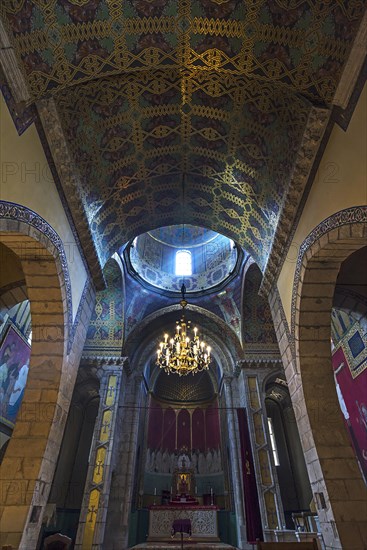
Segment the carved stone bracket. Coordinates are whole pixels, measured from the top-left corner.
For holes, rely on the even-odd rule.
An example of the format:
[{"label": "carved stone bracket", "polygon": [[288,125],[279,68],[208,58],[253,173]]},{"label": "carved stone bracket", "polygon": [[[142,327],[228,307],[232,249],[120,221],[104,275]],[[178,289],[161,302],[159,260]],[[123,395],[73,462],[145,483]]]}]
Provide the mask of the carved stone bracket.
[{"label": "carved stone bracket", "polygon": [[96,368],[97,377],[100,370],[102,374],[103,368],[108,367],[123,368],[127,375],[131,375],[131,370],[129,362],[127,357],[96,356],[83,355],[81,359],[80,366],[83,367],[92,367]]},{"label": "carved stone bracket", "polygon": [[249,370],[249,369],[272,368],[273,370],[276,368],[282,368],[283,364],[280,356],[275,357],[269,356],[262,356],[260,357],[255,355],[246,356],[243,360],[239,361],[236,366],[236,369],[240,371],[244,369]]}]

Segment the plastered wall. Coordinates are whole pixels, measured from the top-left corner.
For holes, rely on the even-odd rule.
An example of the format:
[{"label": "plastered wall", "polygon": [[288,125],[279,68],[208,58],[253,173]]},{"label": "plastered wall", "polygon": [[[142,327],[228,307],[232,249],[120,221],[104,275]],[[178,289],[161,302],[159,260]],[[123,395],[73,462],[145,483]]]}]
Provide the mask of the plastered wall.
[{"label": "plastered wall", "polygon": [[358,102],[346,132],[336,124],[333,129],[329,141],[326,147],[304,209],[296,230],[293,241],[281,271],[278,281],[278,288],[288,322],[290,325],[292,291],[297,259],[300,246],[310,232],[320,223],[332,214],[349,207],[367,204],[367,86],[366,84]]},{"label": "plastered wall", "polygon": [[61,201],[59,196],[36,129],[34,123],[19,137],[1,93],[0,117],[1,131],[0,158],[1,168],[0,191],[0,199],[13,202],[28,207],[45,219],[53,228],[62,239],[67,257],[72,289],[73,315],[74,320],[87,277],[83,263]]}]

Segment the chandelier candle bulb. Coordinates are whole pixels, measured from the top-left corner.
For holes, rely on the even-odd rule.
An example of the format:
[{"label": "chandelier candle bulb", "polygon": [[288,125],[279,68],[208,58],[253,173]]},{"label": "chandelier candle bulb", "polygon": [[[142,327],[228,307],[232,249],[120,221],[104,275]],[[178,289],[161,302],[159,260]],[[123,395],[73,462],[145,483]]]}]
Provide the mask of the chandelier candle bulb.
[{"label": "chandelier candle bulb", "polygon": [[[157,358],[156,363],[159,367],[164,369],[167,374],[174,373],[183,376],[200,372],[209,368],[211,361],[210,355],[211,349],[204,341],[200,341],[197,326],[193,330],[193,336],[189,337],[191,332],[190,321],[186,322],[184,312],[180,324],[177,322],[176,327],[176,331],[173,338],[170,338],[168,333],[164,333],[164,342],[160,342],[160,348],[157,353]],[[187,306],[187,302],[184,298],[185,288],[182,284],[182,299],[179,303],[183,309]]]}]

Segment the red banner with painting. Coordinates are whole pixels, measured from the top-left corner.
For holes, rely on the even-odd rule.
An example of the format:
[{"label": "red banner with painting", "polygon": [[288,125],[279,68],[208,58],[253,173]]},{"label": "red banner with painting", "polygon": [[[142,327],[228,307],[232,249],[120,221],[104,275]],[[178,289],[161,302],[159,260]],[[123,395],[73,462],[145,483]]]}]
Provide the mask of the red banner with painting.
[{"label": "red banner with painting", "polygon": [[354,449],[362,470],[365,481],[367,484],[367,368],[362,369],[358,369],[358,373],[354,373],[353,369],[350,365],[342,347],[340,347],[333,355],[332,361],[337,393],[340,406],[350,437],[352,445]]}]

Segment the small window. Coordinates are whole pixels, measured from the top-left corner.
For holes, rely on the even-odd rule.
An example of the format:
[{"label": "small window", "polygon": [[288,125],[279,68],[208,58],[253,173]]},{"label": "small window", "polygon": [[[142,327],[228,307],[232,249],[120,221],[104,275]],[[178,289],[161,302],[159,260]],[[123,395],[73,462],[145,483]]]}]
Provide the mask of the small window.
[{"label": "small window", "polygon": [[175,274],[178,276],[188,276],[192,275],[192,261],[191,252],[187,250],[180,250],[176,252],[175,265]]},{"label": "small window", "polygon": [[269,430],[270,440],[273,456],[275,466],[279,466],[280,465],[278,453],[277,449],[276,444],[273,427],[272,419],[268,417],[268,426]]}]

